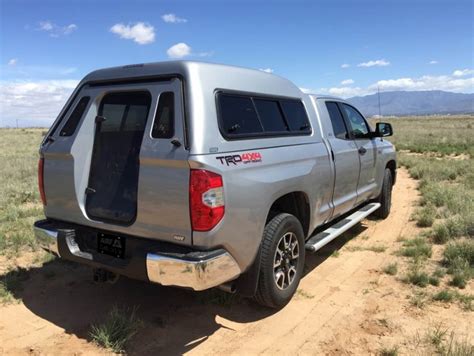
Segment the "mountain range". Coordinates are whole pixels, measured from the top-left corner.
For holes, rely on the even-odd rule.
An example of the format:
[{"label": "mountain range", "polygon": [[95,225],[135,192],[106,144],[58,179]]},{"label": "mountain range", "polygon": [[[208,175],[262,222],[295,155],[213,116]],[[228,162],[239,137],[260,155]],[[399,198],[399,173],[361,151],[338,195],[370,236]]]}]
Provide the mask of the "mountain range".
[{"label": "mountain range", "polygon": [[[380,112],[382,116],[396,115],[394,116],[411,115],[444,114],[453,114],[474,113],[474,93],[469,94],[448,92],[444,91],[434,90],[432,91],[400,91],[380,92]],[[379,114],[379,101],[378,94],[353,97],[347,100],[358,108],[364,115],[369,117]]]}]

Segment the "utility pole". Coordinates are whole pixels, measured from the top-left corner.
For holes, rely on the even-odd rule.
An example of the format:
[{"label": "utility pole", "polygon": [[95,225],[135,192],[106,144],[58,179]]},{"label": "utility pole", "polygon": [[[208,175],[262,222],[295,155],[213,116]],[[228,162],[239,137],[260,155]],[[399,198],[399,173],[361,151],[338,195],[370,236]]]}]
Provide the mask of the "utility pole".
[{"label": "utility pole", "polygon": [[18,129],[19,128],[18,123],[18,119],[16,119],[16,128]]}]

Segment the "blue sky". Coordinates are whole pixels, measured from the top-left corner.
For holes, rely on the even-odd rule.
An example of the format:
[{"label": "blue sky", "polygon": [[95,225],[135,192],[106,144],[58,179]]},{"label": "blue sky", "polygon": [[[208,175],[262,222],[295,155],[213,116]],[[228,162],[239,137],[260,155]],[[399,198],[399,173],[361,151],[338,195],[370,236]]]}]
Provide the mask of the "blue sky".
[{"label": "blue sky", "polygon": [[395,1],[217,1],[55,1],[36,0],[24,1],[1,0],[0,117],[4,125],[18,119],[30,122],[51,123],[77,82],[88,72],[101,67],[168,60],[173,58],[203,60],[268,70],[288,78],[302,88],[347,97],[371,93],[379,87],[383,90],[423,90],[438,89],[461,92],[474,92],[474,13],[472,1],[407,0]]}]

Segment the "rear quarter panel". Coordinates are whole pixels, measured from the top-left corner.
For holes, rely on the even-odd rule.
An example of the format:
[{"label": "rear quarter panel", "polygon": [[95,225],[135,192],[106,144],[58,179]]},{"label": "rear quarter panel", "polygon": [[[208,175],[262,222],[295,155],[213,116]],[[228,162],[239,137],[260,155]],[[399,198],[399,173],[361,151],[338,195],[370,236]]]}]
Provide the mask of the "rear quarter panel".
[{"label": "rear quarter panel", "polygon": [[[193,232],[193,245],[204,248],[219,246],[229,251],[243,270],[249,267],[257,254],[260,245],[265,224],[271,205],[280,197],[291,192],[303,192],[308,196],[312,217],[312,222],[318,221],[322,211],[327,211],[331,192],[331,174],[329,166],[329,159],[326,148],[323,143],[318,142],[311,144],[306,144],[268,148],[256,148],[252,150],[220,154],[196,155],[190,157],[190,167],[197,169],[206,169],[221,174],[224,182],[225,212],[223,220],[210,232]],[[262,158],[259,162],[232,164],[221,163],[219,157],[231,154],[243,154],[249,152],[258,152]]]}]

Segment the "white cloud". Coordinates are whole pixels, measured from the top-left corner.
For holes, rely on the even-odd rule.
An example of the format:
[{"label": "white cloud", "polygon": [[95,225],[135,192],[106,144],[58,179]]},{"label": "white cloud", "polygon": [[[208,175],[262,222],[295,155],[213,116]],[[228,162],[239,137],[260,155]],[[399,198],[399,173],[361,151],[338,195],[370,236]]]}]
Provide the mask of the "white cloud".
[{"label": "white cloud", "polygon": [[23,65],[17,61],[13,65],[10,60],[7,66],[2,68],[4,76],[10,78],[14,78],[18,79],[22,78],[26,80],[30,80],[32,78],[56,78],[58,75],[63,76],[68,76],[78,71],[76,67],[66,67],[58,65],[53,66]]},{"label": "white cloud", "polygon": [[137,43],[141,45],[149,44],[155,41],[155,36],[154,27],[150,25],[143,22],[138,22],[132,25],[125,25],[121,23],[117,23],[110,28],[110,32],[117,34],[120,38],[125,39],[130,39]]},{"label": "white cloud", "polygon": [[164,22],[169,23],[186,23],[188,20],[184,18],[181,18],[172,13],[168,13],[170,14],[166,14],[162,15],[162,18]]},{"label": "white cloud", "polygon": [[194,55],[201,57],[210,57],[214,55],[214,51],[210,51],[206,52],[200,52]]},{"label": "white cloud", "polygon": [[308,94],[309,93],[314,93],[316,92],[312,89],[303,87],[298,88],[303,92]]},{"label": "white cloud", "polygon": [[191,47],[185,43],[184,42],[180,42],[170,47],[167,51],[167,55],[171,58],[179,59],[182,58],[189,56],[200,57],[209,57],[214,55],[214,51],[200,52],[193,52]]},{"label": "white cloud", "polygon": [[50,21],[40,21],[39,23],[39,27],[37,28],[39,31],[43,31],[49,33],[50,36],[56,38],[62,36],[68,35],[77,30],[78,28],[79,27],[75,24],[71,24],[64,26],[60,26]]},{"label": "white cloud", "polygon": [[431,60],[428,64],[434,65],[440,63],[436,60]]},{"label": "white cloud", "polygon": [[350,66],[350,64],[345,63],[341,65],[341,68],[346,69],[344,68],[349,68]]},{"label": "white cloud", "polygon": [[[398,78],[394,79],[380,80],[366,87],[351,87],[344,84],[340,87],[324,88],[320,88],[320,92],[343,97],[348,97],[364,95],[375,93],[379,89],[382,91],[396,91],[401,90],[405,91],[430,90],[441,90],[455,92],[474,92],[474,76],[463,78],[455,75],[456,71],[451,75],[443,75],[437,76],[427,75],[413,78],[409,77]],[[470,72],[464,72],[463,76],[468,76]]]},{"label": "white cloud", "polygon": [[330,94],[331,95],[343,97],[350,97],[363,95],[367,94],[367,90],[364,89],[359,87],[334,87],[327,89],[323,88],[322,87],[321,92]]},{"label": "white cloud", "polygon": [[8,63],[9,66],[15,66],[17,64],[18,60],[15,58],[13,58],[9,60]]},{"label": "white cloud", "polygon": [[41,21],[39,24],[39,29],[45,31],[50,31],[54,29],[53,24],[49,21]]},{"label": "white cloud", "polygon": [[65,26],[63,29],[63,33],[67,35],[68,34],[72,33],[73,31],[77,30],[77,25],[73,24],[72,24]]},{"label": "white cloud", "polygon": [[455,70],[452,75],[456,77],[461,77],[474,74],[474,69],[464,69],[462,70]]},{"label": "white cloud", "polygon": [[365,67],[382,66],[386,66],[390,65],[390,62],[385,60],[386,59],[381,59],[377,60],[371,60],[367,62],[363,62],[358,64],[357,66],[360,67]]},{"label": "white cloud", "polygon": [[417,78],[409,78],[411,77],[385,80],[381,80],[368,87],[374,91],[378,87],[383,91],[396,90],[443,90],[457,92],[473,91],[474,87],[474,77],[461,79],[448,75],[434,76],[427,75]]},{"label": "white cloud", "polygon": [[190,46],[189,46],[185,43],[181,42],[174,45],[167,50],[167,55],[171,58],[183,58],[190,55],[192,50]]},{"label": "white cloud", "polygon": [[30,125],[50,125],[57,116],[68,98],[79,82],[76,80],[48,80],[46,81],[4,81],[0,82],[0,100],[2,104],[0,107],[0,116],[2,119],[2,124],[11,125],[17,119],[21,121],[26,122]]},{"label": "white cloud", "polygon": [[354,80],[350,79],[346,79],[346,80],[341,81],[341,85],[346,86],[346,85],[350,85],[354,83]]},{"label": "white cloud", "polygon": [[275,71],[271,68],[261,68],[258,70],[268,73],[272,73]]},{"label": "white cloud", "polygon": [[77,68],[75,67],[66,67],[62,68],[58,68],[56,71],[58,74],[63,75],[68,75],[76,72],[77,70]]}]

